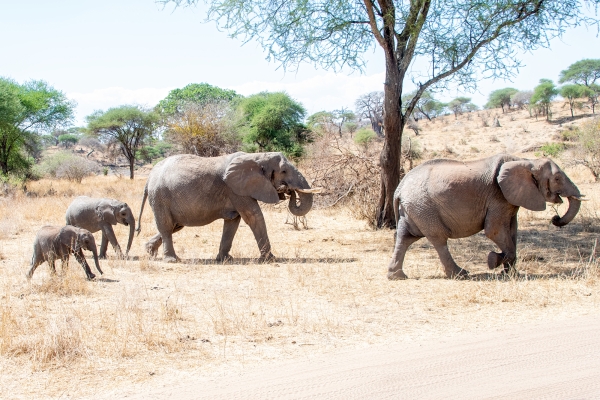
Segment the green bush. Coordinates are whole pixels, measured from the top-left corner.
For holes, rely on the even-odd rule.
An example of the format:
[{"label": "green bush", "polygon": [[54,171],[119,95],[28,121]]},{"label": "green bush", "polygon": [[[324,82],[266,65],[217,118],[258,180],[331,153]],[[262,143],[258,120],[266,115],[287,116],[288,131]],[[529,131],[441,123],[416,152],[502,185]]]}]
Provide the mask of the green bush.
[{"label": "green bush", "polygon": [[33,173],[39,176],[46,176],[51,178],[66,179],[77,182],[81,182],[84,177],[92,175],[98,172],[98,167],[97,163],[75,155],[71,153],[64,151],[45,157],[40,164],[34,166]]},{"label": "green bush", "polygon": [[565,149],[565,145],[561,143],[547,143],[543,145],[540,149],[544,157],[556,157]]},{"label": "green bush", "polygon": [[357,131],[354,137],[354,142],[358,145],[366,147],[368,147],[377,137],[376,133],[372,130],[370,129],[364,128]]}]

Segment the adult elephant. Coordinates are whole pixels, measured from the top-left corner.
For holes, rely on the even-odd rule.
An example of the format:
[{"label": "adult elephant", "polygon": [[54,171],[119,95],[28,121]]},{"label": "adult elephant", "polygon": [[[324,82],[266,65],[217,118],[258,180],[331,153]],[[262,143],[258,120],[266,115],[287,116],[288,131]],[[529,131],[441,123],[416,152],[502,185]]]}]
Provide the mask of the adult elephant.
[{"label": "adult elephant", "polygon": [[85,196],[78,196],[69,206],[66,213],[66,224],[76,226],[85,229],[93,233],[100,231],[102,232],[102,238],[99,257],[102,259],[106,258],[106,254],[108,242],[110,242],[117,254],[122,257],[122,252],[112,227],[118,223],[129,227],[129,237],[125,255],[127,255],[131,247],[135,228],[135,220],[132,212],[130,208],[126,203],[110,198],[92,198]]},{"label": "adult elephant", "polygon": [[500,154],[484,159],[466,162],[442,159],[428,161],[411,170],[403,179],[395,191],[394,202],[397,226],[395,248],[388,270],[388,278],[392,280],[408,278],[403,271],[403,262],[405,254],[410,245],[425,236],[435,248],[443,265],[447,277],[460,277],[469,274],[455,263],[447,247],[447,239],[468,237],[482,230],[500,249],[502,253],[490,252],[488,256],[488,268],[493,269],[503,264],[507,273],[516,261],[517,233],[517,213],[520,207],[535,211],[545,210],[546,202],[563,203],[561,196],[569,199],[569,208],[563,217],[553,216],[552,223],[556,226],[567,225],[576,215],[580,207],[582,195],[564,172],[550,159],[527,160],[504,154]]},{"label": "adult elephant", "polygon": [[159,247],[163,244],[164,261],[175,263],[178,259],[173,246],[172,234],[187,226],[201,226],[206,225],[218,219],[224,219],[224,226],[217,260],[222,261],[228,259],[234,236],[242,219],[250,226],[259,248],[261,260],[273,258],[264,218],[258,202],[275,203],[286,198],[285,194],[291,195],[288,207],[291,213],[297,216],[305,216],[312,207],[314,189],[310,188],[305,178],[280,152],[256,153],[248,154],[239,152],[233,154],[217,157],[205,158],[192,155],[178,155],[169,157],[157,164],[150,173],[144,191],[137,231],[141,231],[141,219],[145,202],[147,198],[154,214],[159,233],[152,237],[145,246],[150,255],[156,256]]}]

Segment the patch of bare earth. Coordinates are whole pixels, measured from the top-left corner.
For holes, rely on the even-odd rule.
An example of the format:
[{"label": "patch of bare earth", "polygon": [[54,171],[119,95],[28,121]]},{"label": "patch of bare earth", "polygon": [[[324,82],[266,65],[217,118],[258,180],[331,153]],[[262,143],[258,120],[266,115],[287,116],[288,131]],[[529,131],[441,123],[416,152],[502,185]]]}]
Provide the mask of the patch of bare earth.
[{"label": "patch of bare earth", "polygon": [[[30,283],[25,279],[35,233],[44,224],[64,224],[64,211],[76,195],[107,196],[124,200],[138,213],[145,178],[127,179],[98,176],[77,184],[44,180],[28,184],[27,195],[21,191],[0,199],[0,392],[3,398],[34,398],[77,397],[124,393],[201,376],[221,375],[229,371],[341,349],[359,349],[371,345],[460,336],[461,332],[484,331],[509,324],[598,312],[600,292],[600,266],[596,258],[600,186],[572,177],[589,199],[573,222],[562,229],[548,224],[555,210],[537,213],[520,210],[518,277],[510,279],[486,268],[486,256],[495,246],[481,234],[449,243],[457,263],[471,271],[471,278],[463,281],[445,280],[436,252],[424,238],[408,251],[404,268],[411,280],[389,282],[386,273],[395,235],[389,230],[373,231],[344,207],[313,210],[307,217],[308,229],[297,230],[289,222],[285,205],[263,207],[276,261],[265,264],[256,262],[259,253],[250,229],[242,222],[234,241],[231,264],[214,263],[223,226],[219,221],[201,228],[186,228],[174,235],[175,247],[183,263],[169,264],[147,258],[143,245],[156,231],[150,208],[146,205],[141,234],[134,241],[129,260],[110,259],[101,261],[105,274],[94,282],[85,282],[83,270],[72,257],[68,269],[51,278],[46,264],[39,267]],[[444,132],[425,128],[419,138],[428,149],[442,142],[455,149],[486,146],[490,154],[503,150],[496,144],[513,139],[522,148],[533,144],[535,136],[523,140],[517,133],[494,131],[500,142],[490,141],[490,134],[484,129],[472,135],[472,145],[454,144]],[[118,225],[115,232],[123,245],[129,228]],[[544,122],[540,127],[551,141],[553,126]],[[522,123],[535,123],[524,116]]]}]

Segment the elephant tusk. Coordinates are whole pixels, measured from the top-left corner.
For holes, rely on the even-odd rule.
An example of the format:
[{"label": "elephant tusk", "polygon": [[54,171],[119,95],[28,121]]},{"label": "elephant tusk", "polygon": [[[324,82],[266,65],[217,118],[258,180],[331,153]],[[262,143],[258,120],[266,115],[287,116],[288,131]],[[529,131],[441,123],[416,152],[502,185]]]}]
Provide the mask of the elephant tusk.
[{"label": "elephant tusk", "polygon": [[313,188],[309,189],[295,189],[295,191],[302,193],[322,193],[320,192],[324,189],[320,188]]},{"label": "elephant tusk", "polygon": [[578,196],[571,196],[575,199],[579,201],[589,201],[589,199],[585,199],[581,198],[586,196],[585,195],[582,195]]}]

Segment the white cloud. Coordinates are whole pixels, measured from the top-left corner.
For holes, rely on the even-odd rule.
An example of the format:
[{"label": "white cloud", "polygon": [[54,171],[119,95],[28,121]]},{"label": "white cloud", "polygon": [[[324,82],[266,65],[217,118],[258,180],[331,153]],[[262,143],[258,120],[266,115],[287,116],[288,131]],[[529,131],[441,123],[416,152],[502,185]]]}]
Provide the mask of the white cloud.
[{"label": "white cloud", "polygon": [[85,117],[96,110],[107,110],[108,108],[115,107],[126,104],[137,104],[150,107],[154,106],[160,100],[167,96],[167,95],[172,88],[152,88],[130,89],[119,87],[108,87],[110,88],[97,89],[91,92],[83,93],[77,92],[67,93],[67,97],[78,102],[76,113],[76,122],[79,126],[85,124]]}]

